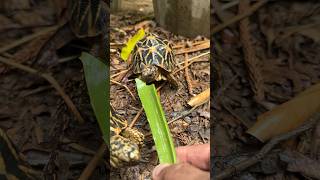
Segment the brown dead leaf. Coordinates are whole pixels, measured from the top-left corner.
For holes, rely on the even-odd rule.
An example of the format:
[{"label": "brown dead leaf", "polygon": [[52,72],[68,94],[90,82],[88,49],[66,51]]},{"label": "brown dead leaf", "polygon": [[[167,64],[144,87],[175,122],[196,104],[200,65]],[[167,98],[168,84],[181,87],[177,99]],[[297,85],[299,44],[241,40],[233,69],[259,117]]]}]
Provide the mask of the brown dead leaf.
[{"label": "brown dead leaf", "polygon": [[310,87],[306,90],[301,93],[294,98],[278,106],[273,109],[262,114],[258,116],[257,121],[247,132],[263,142],[271,138],[281,134],[285,133],[294,129],[298,127],[311,117],[315,113],[320,110],[320,90],[319,92],[320,87],[320,83]]}]

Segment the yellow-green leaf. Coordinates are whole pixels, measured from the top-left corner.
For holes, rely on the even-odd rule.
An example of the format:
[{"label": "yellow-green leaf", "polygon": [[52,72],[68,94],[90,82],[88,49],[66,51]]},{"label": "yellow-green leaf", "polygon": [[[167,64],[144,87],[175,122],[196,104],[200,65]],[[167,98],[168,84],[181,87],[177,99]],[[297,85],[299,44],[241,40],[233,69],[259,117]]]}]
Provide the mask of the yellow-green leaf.
[{"label": "yellow-green leaf", "polygon": [[125,62],[129,57],[129,56],[134,48],[137,42],[142,39],[145,35],[144,29],[140,29],[127,43],[125,47],[122,48],[121,53],[121,57]]}]

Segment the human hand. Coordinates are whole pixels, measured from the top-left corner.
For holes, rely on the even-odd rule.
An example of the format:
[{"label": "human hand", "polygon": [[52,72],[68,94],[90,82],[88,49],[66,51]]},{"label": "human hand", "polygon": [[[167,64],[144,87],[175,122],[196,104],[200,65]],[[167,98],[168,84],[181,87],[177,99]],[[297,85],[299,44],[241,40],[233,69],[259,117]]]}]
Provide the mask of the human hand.
[{"label": "human hand", "polygon": [[176,149],[178,162],[177,164],[161,164],[156,167],[153,171],[152,175],[154,180],[173,180],[180,179],[187,180],[210,179],[210,175],[209,171],[210,167],[210,144],[204,144],[202,145],[198,145],[179,147]]}]

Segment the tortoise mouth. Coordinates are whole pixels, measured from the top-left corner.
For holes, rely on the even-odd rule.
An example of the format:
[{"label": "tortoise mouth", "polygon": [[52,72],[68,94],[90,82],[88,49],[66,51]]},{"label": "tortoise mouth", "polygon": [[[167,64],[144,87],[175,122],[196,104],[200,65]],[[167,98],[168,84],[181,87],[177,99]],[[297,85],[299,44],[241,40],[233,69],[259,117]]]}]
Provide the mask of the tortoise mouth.
[{"label": "tortoise mouth", "polygon": [[141,79],[147,83],[148,84],[149,84],[156,80],[156,75],[152,74],[146,75],[142,74],[141,77]]},{"label": "tortoise mouth", "polygon": [[141,75],[141,79],[147,83],[150,83],[156,80],[158,75],[159,75],[158,70],[158,68],[154,66],[148,66],[150,67],[146,67],[142,72]]}]

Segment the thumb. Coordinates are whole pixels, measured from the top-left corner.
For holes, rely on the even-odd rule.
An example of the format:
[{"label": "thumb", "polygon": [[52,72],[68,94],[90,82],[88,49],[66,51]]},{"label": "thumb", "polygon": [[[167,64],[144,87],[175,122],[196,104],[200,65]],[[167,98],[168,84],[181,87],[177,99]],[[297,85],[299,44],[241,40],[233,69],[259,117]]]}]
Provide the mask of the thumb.
[{"label": "thumb", "polygon": [[153,171],[152,175],[154,180],[174,180],[178,179],[189,180],[193,180],[204,179],[202,180],[210,179],[210,175],[209,172],[203,171],[187,163],[181,163],[179,164],[175,164],[171,165],[167,164],[161,164],[157,166],[156,167]]}]

